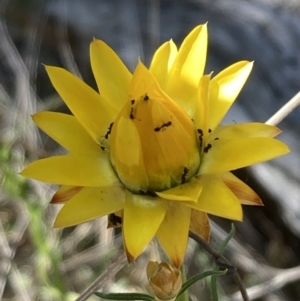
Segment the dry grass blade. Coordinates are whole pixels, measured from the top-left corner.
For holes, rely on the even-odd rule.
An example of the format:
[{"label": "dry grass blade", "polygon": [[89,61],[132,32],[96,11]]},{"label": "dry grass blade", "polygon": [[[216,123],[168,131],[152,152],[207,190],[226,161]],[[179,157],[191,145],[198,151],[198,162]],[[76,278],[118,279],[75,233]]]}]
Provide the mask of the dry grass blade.
[{"label": "dry grass blade", "polygon": [[266,124],[273,125],[277,125],[294,110],[300,103],[300,91],[290,100],[280,109],[268,120],[267,119]]},{"label": "dry grass blade", "polygon": [[117,260],[112,263],[106,270],[106,271],[101,274],[75,301],[84,301],[88,299],[93,293],[93,292],[98,290],[101,286],[104,283],[108,280],[112,278],[122,267],[126,264],[127,260],[125,253],[124,253],[118,257]]},{"label": "dry grass blade", "polygon": [[[249,300],[255,300],[271,294],[271,293],[279,290],[286,285],[296,281],[300,281],[300,266],[292,268],[283,270],[278,270],[277,275],[270,279],[260,284],[254,286],[247,289],[248,297],[249,295]],[[239,301],[241,300],[240,295],[236,293],[228,297],[228,300],[233,301]]]}]

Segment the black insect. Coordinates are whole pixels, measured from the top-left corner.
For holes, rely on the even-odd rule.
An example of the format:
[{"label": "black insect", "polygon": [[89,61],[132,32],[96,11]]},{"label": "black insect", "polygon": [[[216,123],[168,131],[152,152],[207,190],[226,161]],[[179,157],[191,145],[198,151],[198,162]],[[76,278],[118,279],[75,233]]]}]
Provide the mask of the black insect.
[{"label": "black insect", "polygon": [[134,106],[135,101],[133,98],[131,101],[132,106],[133,104]]},{"label": "black insect", "polygon": [[204,149],[204,151],[203,149],[204,153],[208,153],[208,152],[212,147],[212,145],[211,144],[207,144]]},{"label": "black insect", "polygon": [[101,150],[104,151],[105,151],[105,147],[101,145],[100,146]]},{"label": "black insect", "polygon": [[144,101],[148,101],[149,100],[149,96],[146,94],[143,99]]},{"label": "black insect", "polygon": [[122,219],[121,217],[116,215],[117,214],[111,213],[113,214],[109,214],[108,218],[109,222],[110,225],[114,227],[118,227],[118,226],[122,225]]},{"label": "black insect", "polygon": [[162,130],[167,128],[168,127],[172,125],[172,123],[173,122],[169,121],[165,123],[164,123],[160,126],[159,127],[155,127],[154,130],[156,132],[158,132]]},{"label": "black insect", "polygon": [[132,106],[130,113],[130,119],[134,119],[133,111],[133,107]]},{"label": "black insect", "polygon": [[208,129],[208,133],[211,133],[213,131],[210,129]]},{"label": "black insect", "polygon": [[203,142],[203,131],[201,129],[197,129],[197,133],[199,134],[200,148],[202,148]]},{"label": "black insect", "polygon": [[199,136],[200,146],[200,148],[202,148],[203,142],[203,137],[201,136]]},{"label": "black insect", "polygon": [[186,177],[188,173],[188,171],[189,171],[187,167],[184,167],[182,176],[181,177],[181,184],[184,184],[186,181]]},{"label": "black insect", "polygon": [[108,138],[111,133],[111,132],[114,122],[112,122],[109,127],[107,132],[104,137],[106,138],[104,139],[108,139]]},{"label": "black insect", "polygon": [[217,137],[215,138],[213,139],[215,140],[219,140],[219,138]]},{"label": "black insect", "polygon": [[203,131],[201,129],[197,129],[198,134],[201,136],[203,136]]}]

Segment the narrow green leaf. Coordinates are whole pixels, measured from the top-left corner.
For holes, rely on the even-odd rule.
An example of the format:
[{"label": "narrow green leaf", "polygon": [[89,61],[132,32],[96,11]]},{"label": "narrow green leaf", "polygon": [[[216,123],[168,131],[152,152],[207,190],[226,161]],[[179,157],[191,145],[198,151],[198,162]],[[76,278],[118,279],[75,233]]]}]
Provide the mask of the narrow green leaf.
[{"label": "narrow green leaf", "polygon": [[146,294],[136,293],[110,293],[94,292],[95,295],[103,299],[112,300],[139,300],[148,301],[152,301],[155,299],[151,296]]},{"label": "narrow green leaf", "polygon": [[225,271],[207,271],[203,273],[196,275],[192,277],[182,285],[182,287],[178,295],[179,296],[183,293],[192,285],[198,281],[207,277],[212,276],[218,276],[226,274],[227,270],[223,270]]},{"label": "narrow green leaf", "polygon": [[[221,244],[218,250],[218,251],[222,255],[225,250],[226,247],[231,239],[234,235],[235,233],[235,228],[233,222],[231,225],[231,230],[225,239]],[[217,301],[219,300],[218,295],[217,278],[216,276],[212,276],[211,279],[211,287],[212,301]],[[215,262],[218,263],[214,265],[213,271],[219,271],[219,267],[222,265],[226,266],[226,265],[219,262]]]},{"label": "narrow green leaf", "polygon": [[235,234],[235,228],[233,222],[231,225],[231,230],[225,239],[221,244],[218,250],[219,253],[222,254],[223,254],[224,251],[227,245],[231,239]]}]

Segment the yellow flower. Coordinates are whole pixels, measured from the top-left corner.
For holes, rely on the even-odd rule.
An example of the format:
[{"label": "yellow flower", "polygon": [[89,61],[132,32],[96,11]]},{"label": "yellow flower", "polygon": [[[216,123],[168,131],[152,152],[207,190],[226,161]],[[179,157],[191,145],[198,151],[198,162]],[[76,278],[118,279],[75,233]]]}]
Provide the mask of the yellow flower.
[{"label": "yellow flower", "polygon": [[182,262],[187,244],[189,229],[208,239],[210,230],[207,213],[235,220],[242,220],[241,204],[256,205],[262,204],[255,192],[229,171],[281,156],[289,152],[288,146],[274,138],[280,131],[275,127],[260,123],[250,123],[221,126],[219,124],[241,90],[252,68],[252,63],[244,61],[234,64],[213,77],[203,74],[206,59],[207,37],[207,25],[201,25],[192,30],[178,50],[172,41],[166,42],[156,51],[149,70],[140,61],[132,75],[113,50],[101,40],[93,40],[90,48],[91,64],[100,94],[92,89],[82,81],[64,69],[55,67],[46,67],[51,82],[74,115],[51,112],[39,112],[33,116],[34,122],[45,132],[70,152],[65,155],[46,158],[32,163],[22,171],[23,176],[42,181],[62,185],[52,199],[52,203],[65,203],[55,221],[54,227],[67,227],[113,213],[121,212],[125,248],[130,261],[140,255],[155,235],[177,268]]}]

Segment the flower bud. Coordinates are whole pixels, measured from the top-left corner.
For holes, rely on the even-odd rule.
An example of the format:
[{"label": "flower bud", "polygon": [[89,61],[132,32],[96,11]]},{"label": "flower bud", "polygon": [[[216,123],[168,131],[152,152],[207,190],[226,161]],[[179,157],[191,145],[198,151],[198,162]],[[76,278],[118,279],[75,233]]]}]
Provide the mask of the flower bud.
[{"label": "flower bud", "polygon": [[176,299],[177,295],[180,290],[182,286],[182,280],[180,271],[177,269],[164,262],[161,263],[150,261],[147,266],[147,277],[149,281],[148,288],[158,301],[171,301]]},{"label": "flower bud", "polygon": [[200,159],[197,136],[193,122],[183,108],[182,108],[166,94],[161,89],[155,79],[147,69],[140,62],[133,76],[130,92],[130,98],[124,106],[116,119],[112,129],[110,140],[110,147],[111,161],[120,179],[129,190],[136,192],[162,191],[184,183],[194,176],[199,167]]}]

